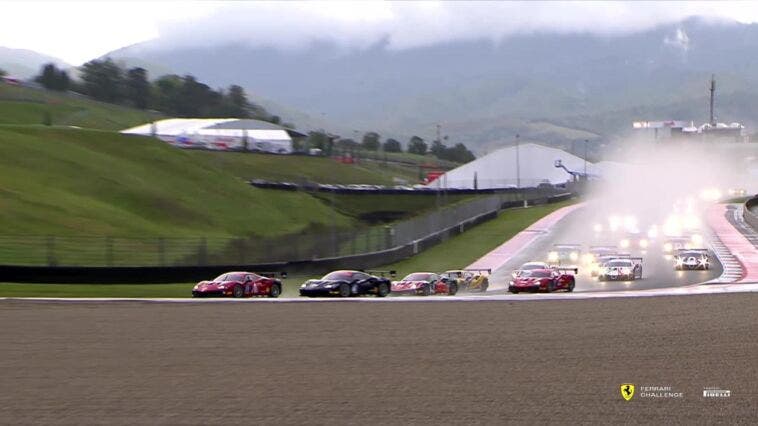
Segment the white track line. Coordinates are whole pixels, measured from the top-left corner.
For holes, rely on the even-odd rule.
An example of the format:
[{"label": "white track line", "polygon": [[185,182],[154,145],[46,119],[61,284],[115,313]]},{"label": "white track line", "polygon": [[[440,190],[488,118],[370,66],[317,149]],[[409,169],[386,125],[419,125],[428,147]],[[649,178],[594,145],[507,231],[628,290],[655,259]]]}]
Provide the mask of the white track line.
[{"label": "white track line", "polygon": [[676,296],[693,295],[747,293],[758,292],[758,282],[748,284],[727,284],[697,285],[657,289],[602,292],[578,292],[572,293],[560,292],[545,294],[540,293],[484,295],[456,296],[403,296],[382,298],[370,297],[334,298],[305,298],[297,297],[273,299],[269,298],[239,299],[204,299],[182,298],[43,298],[1,297],[0,301],[17,301],[79,303],[105,302],[109,303],[120,302],[153,303],[189,303],[193,304],[214,303],[295,303],[329,302],[348,303],[376,303],[421,302],[437,303],[452,302],[523,301],[548,300],[576,300],[642,297]]}]

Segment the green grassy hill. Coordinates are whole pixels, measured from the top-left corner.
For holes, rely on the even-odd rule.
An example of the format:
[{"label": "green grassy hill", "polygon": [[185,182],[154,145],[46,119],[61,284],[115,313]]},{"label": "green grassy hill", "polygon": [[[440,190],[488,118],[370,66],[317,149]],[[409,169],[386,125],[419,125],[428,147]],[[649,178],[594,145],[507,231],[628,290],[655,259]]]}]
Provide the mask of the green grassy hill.
[{"label": "green grassy hill", "polygon": [[[193,153],[177,149],[149,138],[122,135],[103,131],[22,126],[1,126],[0,131],[0,227],[6,235],[210,236],[273,235],[297,232],[307,227],[331,223],[330,208],[307,194],[253,188],[224,168],[209,163]],[[335,219],[339,226],[349,226],[353,221],[339,214]]]},{"label": "green grassy hill", "polygon": [[418,181],[418,169],[404,167],[384,166],[380,163],[366,161],[355,164],[342,164],[330,158],[305,156],[291,156],[256,154],[237,152],[225,152],[197,151],[188,151],[188,155],[200,161],[206,162],[211,167],[223,169],[243,179],[263,179],[275,181],[285,181],[301,183],[308,181],[322,183],[345,184],[371,184],[392,185],[395,177],[414,183]]},{"label": "green grassy hill", "polygon": [[148,122],[157,118],[159,114],[86,99],[67,94],[44,90],[38,90],[4,84],[0,83],[0,124],[43,124],[45,115],[49,113],[54,125],[73,126],[111,130],[119,130]]}]

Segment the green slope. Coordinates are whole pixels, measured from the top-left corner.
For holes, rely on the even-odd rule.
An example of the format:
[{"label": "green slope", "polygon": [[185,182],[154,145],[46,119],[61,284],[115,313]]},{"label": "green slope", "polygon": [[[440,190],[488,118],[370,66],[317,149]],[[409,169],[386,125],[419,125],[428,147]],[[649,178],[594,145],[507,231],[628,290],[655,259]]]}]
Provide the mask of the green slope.
[{"label": "green slope", "polygon": [[[12,126],[1,126],[0,131],[0,227],[4,235],[98,235],[121,236],[236,236],[253,234],[267,236],[297,232],[307,227],[331,224],[330,208],[314,198],[300,193],[256,189],[251,187],[224,168],[209,164],[191,153],[157,142],[153,139],[92,130]],[[349,226],[352,221],[339,215],[336,219],[338,226]]]},{"label": "green slope", "polygon": [[256,154],[232,152],[192,151],[188,155],[213,167],[223,169],[243,179],[263,179],[275,181],[285,181],[301,183],[308,181],[322,183],[347,184],[376,184],[391,185],[395,177],[415,183],[418,179],[418,170],[396,167],[385,167],[379,163],[366,161],[356,164],[346,164],[340,163],[330,158],[305,156],[291,156]]},{"label": "green slope", "polygon": [[151,121],[160,116],[159,114],[95,101],[73,95],[44,90],[38,90],[4,84],[0,83],[0,124],[42,124],[46,114],[49,114],[54,125],[69,126],[115,130],[131,127]]}]

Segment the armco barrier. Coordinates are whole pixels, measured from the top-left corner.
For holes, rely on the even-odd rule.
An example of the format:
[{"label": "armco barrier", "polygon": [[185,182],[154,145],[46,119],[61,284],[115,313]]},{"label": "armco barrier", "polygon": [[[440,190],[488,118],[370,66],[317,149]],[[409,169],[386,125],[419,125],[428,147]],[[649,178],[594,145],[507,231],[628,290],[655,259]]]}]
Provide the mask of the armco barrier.
[{"label": "armco barrier", "polygon": [[743,211],[743,217],[746,223],[750,225],[754,229],[758,232],[758,194],[750,199],[746,202]]},{"label": "armco barrier", "polygon": [[[336,269],[363,269],[391,263],[410,257],[465,231],[469,228],[497,217],[499,210],[498,208],[437,231],[422,238],[404,243],[388,249],[354,255],[319,259],[269,263],[202,266],[132,267],[22,266],[0,265],[0,282],[57,283],[135,284],[189,282],[212,278],[224,272],[234,270],[284,272],[291,274],[300,272],[319,273]],[[541,200],[545,204],[571,199],[572,194],[562,194]],[[511,205],[502,207],[517,207]]]}]

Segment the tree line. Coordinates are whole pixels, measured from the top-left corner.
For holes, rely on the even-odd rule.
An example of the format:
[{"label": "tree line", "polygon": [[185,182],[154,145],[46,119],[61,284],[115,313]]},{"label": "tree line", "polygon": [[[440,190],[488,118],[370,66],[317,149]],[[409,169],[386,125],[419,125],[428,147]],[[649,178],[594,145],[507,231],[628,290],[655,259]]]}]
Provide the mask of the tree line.
[{"label": "tree line", "polygon": [[[145,68],[137,67],[125,69],[109,58],[91,60],[80,67],[80,82],[70,78],[68,73],[51,63],[43,66],[35,81],[49,90],[64,91],[71,90],[101,101],[129,106],[140,109],[156,110],[169,116],[191,118],[227,117],[232,118],[252,118],[279,124],[284,127],[295,128],[290,124],[281,122],[281,117],[269,113],[262,107],[249,101],[243,88],[238,85],[232,85],[225,89],[214,90],[191,75],[164,75],[151,82]],[[307,146],[301,146],[295,148],[319,148],[328,156],[336,152],[353,153],[360,149],[371,152],[403,152],[403,144],[394,138],[382,139],[379,133],[372,131],[365,133],[360,142],[347,138],[334,137],[322,131],[310,132],[305,142]],[[474,160],[475,156],[462,142],[449,147],[440,140],[431,140],[431,147],[422,137],[414,136],[408,140],[406,152],[421,155],[431,154],[439,159],[462,163]]]},{"label": "tree line", "polygon": [[[350,138],[342,138],[333,136],[321,131],[310,132],[306,141],[309,148],[321,149],[325,154],[330,155],[341,152],[353,155],[360,150],[372,152],[382,151],[399,153],[404,151],[401,142],[393,138],[388,138],[382,141],[379,133],[373,131],[365,132],[360,143]],[[449,147],[439,140],[434,140],[430,147],[424,139],[418,136],[413,136],[408,140],[406,152],[421,155],[431,154],[439,159],[462,163],[473,161],[476,157],[462,142]]]},{"label": "tree line", "polygon": [[292,127],[289,123],[281,123],[281,117],[268,113],[263,107],[250,102],[243,88],[238,85],[232,85],[227,88],[214,90],[191,75],[180,76],[175,74],[164,75],[151,82],[147,70],[140,67],[124,68],[109,58],[90,60],[80,68],[80,82],[70,78],[65,70],[59,69],[52,63],[44,65],[39,74],[34,80],[47,89],[59,91],[73,91],[84,94],[96,100],[138,108],[156,110],[170,116],[192,118],[228,117],[233,118],[252,118]]}]

